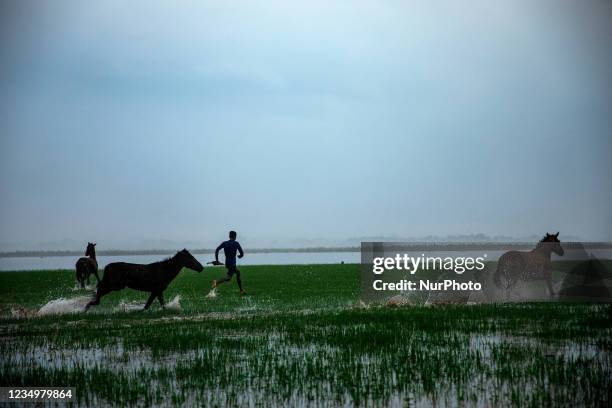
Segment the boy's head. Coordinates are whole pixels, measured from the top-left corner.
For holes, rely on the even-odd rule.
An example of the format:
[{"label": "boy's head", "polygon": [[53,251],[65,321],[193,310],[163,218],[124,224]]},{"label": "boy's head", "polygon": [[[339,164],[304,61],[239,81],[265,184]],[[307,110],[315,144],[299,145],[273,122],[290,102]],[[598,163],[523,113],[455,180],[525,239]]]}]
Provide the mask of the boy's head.
[{"label": "boy's head", "polygon": [[230,239],[235,240],[237,236],[237,233],[234,231],[230,231],[229,233],[229,237]]}]

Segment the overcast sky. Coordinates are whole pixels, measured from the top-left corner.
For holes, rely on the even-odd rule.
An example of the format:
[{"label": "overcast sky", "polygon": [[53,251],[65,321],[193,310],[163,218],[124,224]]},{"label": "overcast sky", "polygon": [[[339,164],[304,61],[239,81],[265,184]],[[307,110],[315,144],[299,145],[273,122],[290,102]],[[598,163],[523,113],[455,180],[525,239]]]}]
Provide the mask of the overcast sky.
[{"label": "overcast sky", "polygon": [[158,2],[6,1],[0,2],[0,249],[78,248],[88,241],[98,241],[99,248],[202,247],[224,240],[229,229],[238,229],[240,241],[251,246],[288,246],[339,243],[365,236],[411,237],[479,233],[520,237],[558,231],[587,240],[612,240],[612,3],[608,1],[372,1]]}]

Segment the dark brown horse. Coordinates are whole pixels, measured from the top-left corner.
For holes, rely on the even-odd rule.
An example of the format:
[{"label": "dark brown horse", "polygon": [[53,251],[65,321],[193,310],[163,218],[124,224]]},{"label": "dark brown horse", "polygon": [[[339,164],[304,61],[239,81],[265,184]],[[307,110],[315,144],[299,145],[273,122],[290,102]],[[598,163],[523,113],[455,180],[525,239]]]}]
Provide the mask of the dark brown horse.
[{"label": "dark brown horse", "polygon": [[[560,244],[558,237],[559,233],[554,234],[546,234],[533,250],[528,252],[520,251],[509,251],[505,253],[499,258],[496,271],[494,277],[494,281],[497,287],[509,290],[516,284],[519,279],[524,281],[535,280],[546,280],[547,285],[551,298],[554,294],[552,284],[552,274],[551,253],[553,252],[560,256],[564,255],[564,251]],[[502,277],[505,283],[502,286]]]},{"label": "dark brown horse", "polygon": [[82,288],[85,288],[85,279],[89,285],[89,279],[91,274],[94,274],[98,282],[101,282],[98,273],[98,264],[96,258],[95,249],[96,243],[88,242],[85,253],[85,257],[79,258],[75,265],[76,269],[76,278]]},{"label": "dark brown horse", "polygon": [[99,304],[101,297],[113,291],[117,291],[125,288],[129,288],[151,293],[144,308],[145,310],[149,308],[155,298],[158,298],[161,306],[164,306],[163,292],[183,268],[188,268],[200,272],[203,270],[203,266],[184,248],[172,257],[162,261],[145,265],[120,262],[108,264],[105,268],[103,278],[98,284],[96,295],[93,300],[88,303],[85,309],[86,311],[90,306]]}]

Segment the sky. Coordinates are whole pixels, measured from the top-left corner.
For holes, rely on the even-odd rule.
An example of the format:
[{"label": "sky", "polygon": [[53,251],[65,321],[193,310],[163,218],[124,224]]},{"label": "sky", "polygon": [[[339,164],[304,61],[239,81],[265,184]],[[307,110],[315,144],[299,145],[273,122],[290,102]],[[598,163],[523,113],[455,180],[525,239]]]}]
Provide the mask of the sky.
[{"label": "sky", "polygon": [[51,2],[3,0],[0,6],[0,249],[78,249],[88,241],[98,241],[98,248],[135,248],[210,247],[226,238],[228,229],[237,229],[241,243],[253,247],[339,245],[374,237],[400,238],[481,233],[491,236],[533,237],[552,232],[591,241],[612,241],[612,12],[610,1],[320,1],[298,2],[274,1],[55,1]]}]

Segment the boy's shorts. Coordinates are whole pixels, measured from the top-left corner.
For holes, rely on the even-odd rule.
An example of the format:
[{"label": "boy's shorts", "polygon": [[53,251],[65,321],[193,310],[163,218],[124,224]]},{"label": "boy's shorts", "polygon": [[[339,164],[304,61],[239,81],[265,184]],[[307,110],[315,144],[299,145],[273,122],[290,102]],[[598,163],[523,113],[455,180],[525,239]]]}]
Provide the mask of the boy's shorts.
[{"label": "boy's shorts", "polygon": [[235,264],[233,265],[227,265],[226,263],[227,273],[227,277],[229,277],[231,278],[234,274],[238,272]]}]

